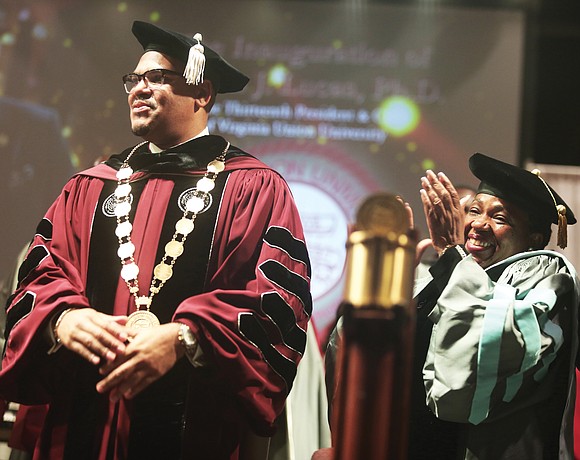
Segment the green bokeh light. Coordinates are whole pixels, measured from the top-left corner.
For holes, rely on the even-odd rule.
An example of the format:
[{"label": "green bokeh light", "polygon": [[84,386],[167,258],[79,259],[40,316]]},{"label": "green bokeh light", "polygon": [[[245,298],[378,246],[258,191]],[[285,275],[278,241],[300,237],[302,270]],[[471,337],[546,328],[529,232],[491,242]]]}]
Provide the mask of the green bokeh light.
[{"label": "green bokeh light", "polygon": [[407,97],[401,96],[393,96],[383,101],[378,110],[378,124],[384,131],[396,137],[404,136],[416,129],[420,121],[420,111],[416,103]]},{"label": "green bokeh light", "polygon": [[15,36],[14,34],[10,32],[6,32],[0,36],[0,44],[5,45],[14,45],[15,41]]},{"label": "green bokeh light", "polygon": [[289,72],[286,66],[282,64],[275,65],[269,70],[267,79],[268,85],[275,88],[279,88],[283,86],[288,78]]},{"label": "green bokeh light", "polygon": [[436,167],[436,163],[432,159],[426,158],[422,160],[422,169],[425,170],[434,170]]}]

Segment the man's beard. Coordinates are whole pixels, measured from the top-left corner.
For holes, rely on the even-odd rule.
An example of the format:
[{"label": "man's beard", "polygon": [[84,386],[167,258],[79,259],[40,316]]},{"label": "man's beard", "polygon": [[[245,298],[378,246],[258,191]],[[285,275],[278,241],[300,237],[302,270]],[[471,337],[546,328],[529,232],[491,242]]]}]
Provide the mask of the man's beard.
[{"label": "man's beard", "polygon": [[151,115],[147,117],[138,117],[131,123],[131,127],[133,134],[139,137],[143,137],[148,135],[156,124],[157,122],[157,115]]},{"label": "man's beard", "polygon": [[149,124],[145,124],[134,127],[132,127],[132,130],[133,134],[139,137],[143,137],[147,135],[150,132],[151,128]]}]

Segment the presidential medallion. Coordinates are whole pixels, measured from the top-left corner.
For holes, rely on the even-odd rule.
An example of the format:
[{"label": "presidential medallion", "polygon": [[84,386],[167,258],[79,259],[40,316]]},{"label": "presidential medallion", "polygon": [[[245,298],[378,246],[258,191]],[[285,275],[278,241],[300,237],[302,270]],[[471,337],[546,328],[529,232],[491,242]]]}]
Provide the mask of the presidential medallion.
[{"label": "presidential medallion", "polygon": [[127,327],[138,329],[147,329],[155,327],[161,325],[156,315],[146,310],[137,310],[129,315],[128,320],[126,324]]}]

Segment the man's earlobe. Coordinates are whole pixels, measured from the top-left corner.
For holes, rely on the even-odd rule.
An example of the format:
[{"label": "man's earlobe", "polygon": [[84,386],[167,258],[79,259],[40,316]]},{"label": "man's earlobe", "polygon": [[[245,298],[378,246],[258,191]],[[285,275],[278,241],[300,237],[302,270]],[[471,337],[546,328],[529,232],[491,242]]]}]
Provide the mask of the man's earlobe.
[{"label": "man's earlobe", "polygon": [[210,111],[213,106],[215,102],[216,96],[212,82],[210,80],[206,80],[197,86],[199,93],[196,95],[196,99],[199,106],[203,108],[208,112]]},{"label": "man's earlobe", "polygon": [[214,99],[211,82],[207,80],[195,86],[195,91],[194,96],[199,106],[204,107],[213,104],[213,99]]}]

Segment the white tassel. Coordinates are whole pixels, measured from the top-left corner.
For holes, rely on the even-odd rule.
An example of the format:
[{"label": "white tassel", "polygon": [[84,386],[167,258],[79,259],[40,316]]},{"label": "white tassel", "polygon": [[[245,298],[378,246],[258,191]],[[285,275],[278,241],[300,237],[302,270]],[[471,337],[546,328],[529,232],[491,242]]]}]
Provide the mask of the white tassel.
[{"label": "white tassel", "polygon": [[188,59],[183,76],[186,78],[187,84],[192,84],[196,85],[202,83],[206,59],[204,53],[204,48],[201,44],[202,38],[202,34],[196,33],[193,38],[197,40],[197,44],[193,45],[190,49]]}]

